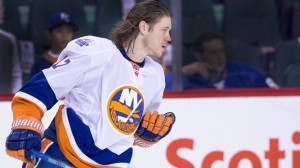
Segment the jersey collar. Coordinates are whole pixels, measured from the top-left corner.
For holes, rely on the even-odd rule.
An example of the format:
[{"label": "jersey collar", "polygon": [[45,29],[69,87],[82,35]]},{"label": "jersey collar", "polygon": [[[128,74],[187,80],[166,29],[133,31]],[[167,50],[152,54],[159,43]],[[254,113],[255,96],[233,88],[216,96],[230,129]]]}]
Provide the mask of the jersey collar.
[{"label": "jersey collar", "polygon": [[145,59],[140,63],[134,61],[130,59],[126,52],[124,48],[119,48],[120,51],[125,59],[126,59],[130,62],[132,62],[140,66],[140,67],[144,67],[145,61]]}]

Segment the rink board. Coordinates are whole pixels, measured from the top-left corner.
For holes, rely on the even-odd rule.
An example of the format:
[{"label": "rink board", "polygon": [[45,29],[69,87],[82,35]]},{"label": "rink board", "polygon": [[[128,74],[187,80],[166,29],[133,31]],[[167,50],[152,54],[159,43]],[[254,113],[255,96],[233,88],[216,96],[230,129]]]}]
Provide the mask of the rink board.
[{"label": "rink board", "polygon": [[[225,95],[203,96],[207,93],[202,93],[202,96],[196,96],[192,94],[187,95],[177,94],[179,98],[174,98],[177,96],[165,96],[160,109],[161,112],[173,111],[176,115],[176,122],[171,133],[159,143],[149,148],[141,148],[135,147],[131,167],[138,168],[151,168],[155,167],[160,168],[178,167],[191,168],[195,167],[202,168],[222,168],[226,167],[231,168],[266,168],[280,167],[299,168],[300,164],[300,112],[299,108],[300,100],[300,96],[296,94],[278,94],[258,95],[254,94],[242,95]],[[0,150],[3,151],[0,155],[0,163],[4,163],[12,168],[19,167],[22,163],[6,156],[4,150],[5,138],[8,135],[12,118],[10,107],[10,101],[0,101],[1,114],[0,118],[2,126],[1,129]],[[43,119],[45,126],[49,124],[56,111],[57,105],[46,113]]]}]

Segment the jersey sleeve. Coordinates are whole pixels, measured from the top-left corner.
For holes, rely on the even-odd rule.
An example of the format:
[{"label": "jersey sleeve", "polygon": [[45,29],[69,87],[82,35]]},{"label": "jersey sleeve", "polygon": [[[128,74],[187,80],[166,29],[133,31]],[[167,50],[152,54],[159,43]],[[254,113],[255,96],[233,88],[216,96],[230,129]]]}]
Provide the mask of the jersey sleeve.
[{"label": "jersey sleeve", "polygon": [[43,73],[50,87],[53,91],[57,99],[60,99],[70,92],[76,85],[80,85],[80,84],[84,79],[84,74],[87,72],[91,65],[91,58],[87,52],[86,55],[79,50],[79,51],[74,50],[74,46],[71,44],[64,50],[63,51],[60,56],[64,57],[63,58],[55,63],[49,68],[43,70]]},{"label": "jersey sleeve", "polygon": [[[89,72],[101,67],[107,60],[107,56],[100,59],[94,60],[95,55],[99,55],[102,56],[101,52],[103,52],[100,47],[96,47],[101,43],[98,38],[92,37],[81,37],[83,38],[76,39],[70,42],[67,46],[61,53],[59,57],[58,61],[48,68],[43,70],[33,77],[29,82],[24,85],[21,90],[14,96],[23,99],[15,99],[16,101],[12,104],[17,105],[14,111],[19,111],[17,115],[20,113],[24,113],[24,106],[29,104],[33,104],[38,108],[32,112],[28,109],[29,114],[35,113],[39,115],[37,116],[42,116],[42,114],[38,114],[46,111],[52,108],[56,103],[56,102],[64,97],[72,91],[76,91],[76,89],[81,87],[84,85],[85,75]],[[19,100],[23,100],[22,102]]]},{"label": "jersey sleeve", "polygon": [[[98,70],[101,71],[108,61],[110,56],[112,45],[111,41],[104,39],[91,36],[87,36],[80,38],[76,39],[70,42],[66,48],[60,55],[57,62],[53,64],[50,68],[43,70],[43,72],[50,86],[54,92],[58,100],[63,97],[71,91],[72,89],[80,87],[84,84],[85,80],[86,74],[92,71]],[[97,76],[94,77],[97,78]]]}]

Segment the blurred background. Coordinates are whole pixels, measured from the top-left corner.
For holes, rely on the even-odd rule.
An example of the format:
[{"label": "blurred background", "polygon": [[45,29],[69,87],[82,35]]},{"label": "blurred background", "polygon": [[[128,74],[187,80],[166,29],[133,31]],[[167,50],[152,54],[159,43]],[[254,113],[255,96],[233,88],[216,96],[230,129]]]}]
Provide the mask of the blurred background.
[{"label": "blurred background", "polygon": [[[162,64],[172,68],[168,69],[173,72],[172,85],[172,90],[180,90],[184,89],[179,73],[182,67],[196,61],[193,55],[192,44],[193,38],[199,33],[212,30],[224,34],[224,43],[227,60],[241,62],[250,66],[268,77],[272,78],[280,88],[300,86],[300,47],[299,43],[300,29],[300,0],[181,0],[160,0],[173,12],[173,28],[171,33],[172,39],[170,51]],[[19,53],[18,57],[22,73],[22,84],[29,80],[29,74],[34,63],[41,57],[42,53],[50,48],[50,41],[46,38],[45,33],[48,17],[55,12],[67,12],[72,16],[79,27],[75,34],[74,38],[86,35],[93,35],[108,38],[110,30],[118,20],[122,20],[133,5],[142,0],[3,0],[5,10],[3,20],[0,25],[1,30],[10,32],[15,35]],[[1,88],[1,93],[11,93],[10,88],[5,88],[12,79],[12,75],[6,75],[13,73],[12,67],[14,62],[10,52],[10,42],[5,36],[0,38],[1,48],[0,46]]]},{"label": "blurred background", "polygon": [[[172,111],[176,113],[177,120],[172,132],[165,140],[155,146],[144,150],[137,148],[132,161],[132,167],[177,167],[192,168],[197,167],[212,168],[248,168],[275,167],[286,168],[291,167],[300,168],[300,117],[298,108],[300,96],[300,0],[159,0],[172,10],[173,18],[171,34],[172,39],[162,60],[158,60],[166,70],[166,82],[171,86],[164,96],[160,111]],[[66,12],[71,15],[79,28],[74,34],[74,38],[86,35],[92,35],[109,38],[109,32],[116,22],[123,19],[134,4],[142,0],[0,0],[0,23],[0,105],[1,109],[0,120],[2,124],[0,140],[0,150],[4,151],[5,138],[10,133],[10,125],[12,120],[11,105],[12,94],[23,84],[27,83],[33,65],[51,48],[51,42],[45,34],[48,19],[51,14],[58,12]],[[193,45],[194,38],[199,34],[208,31],[220,32],[223,36],[224,49],[218,50],[216,56],[224,52],[228,61],[237,61],[252,68],[263,77],[269,88],[259,91],[260,86],[243,85],[244,90],[240,90],[241,87],[221,87],[223,79],[211,82],[219,85],[215,87],[199,87],[197,91],[186,89],[181,75],[184,67],[188,66],[196,61]],[[252,83],[252,75],[243,78],[244,69],[230,68],[221,72],[225,80],[229,76],[226,70],[233,72],[232,79],[236,76],[242,79],[234,79],[233,83]],[[20,167],[21,162],[9,157],[3,151],[0,155],[1,163],[15,167]],[[48,125],[55,114],[58,104],[46,113],[43,119],[44,126]],[[172,78],[167,78],[171,72]]]}]

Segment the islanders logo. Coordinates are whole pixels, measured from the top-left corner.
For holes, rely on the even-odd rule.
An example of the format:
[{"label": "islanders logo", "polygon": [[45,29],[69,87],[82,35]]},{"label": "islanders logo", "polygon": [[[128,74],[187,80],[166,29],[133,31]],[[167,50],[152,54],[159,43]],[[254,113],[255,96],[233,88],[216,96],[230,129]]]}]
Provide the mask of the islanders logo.
[{"label": "islanders logo", "polygon": [[111,95],[108,100],[107,107],[107,115],[109,120],[111,124],[119,133],[127,135],[134,133],[134,132],[138,126],[140,121],[141,120],[144,109],[144,99],[142,95],[139,90],[132,86],[122,86],[114,91]]}]

